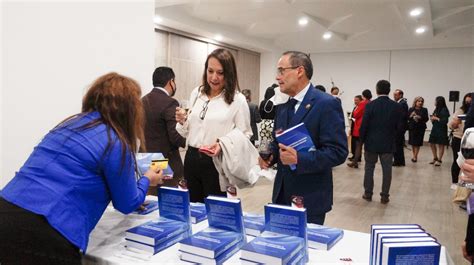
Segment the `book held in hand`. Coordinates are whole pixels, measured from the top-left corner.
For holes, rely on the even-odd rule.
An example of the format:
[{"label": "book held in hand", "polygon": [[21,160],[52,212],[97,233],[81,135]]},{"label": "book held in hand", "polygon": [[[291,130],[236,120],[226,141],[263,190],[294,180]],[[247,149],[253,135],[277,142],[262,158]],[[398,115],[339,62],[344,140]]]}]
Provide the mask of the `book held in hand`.
[{"label": "book held in hand", "polygon": [[[241,203],[239,199],[231,199],[223,197],[213,196],[208,196],[205,200],[206,209],[208,218],[209,227],[187,238],[180,241],[180,251],[187,254],[183,256],[188,260],[194,260],[192,255],[195,255],[214,260],[218,263],[223,262],[227,259],[229,249],[237,248],[238,249],[247,241],[244,232],[244,226],[242,214]],[[200,257],[194,257],[197,259]]]},{"label": "book held in hand", "polygon": [[[293,148],[299,152],[305,152],[316,151],[315,146],[311,138],[311,136],[304,123],[300,123],[279,133],[276,134],[276,141],[284,145],[289,146]],[[296,170],[296,165],[290,165],[291,170]]]},{"label": "book held in hand", "polygon": [[308,242],[308,247],[310,248],[324,250],[329,250],[343,237],[344,233],[342,229],[326,227],[321,225],[313,224],[307,224]]}]

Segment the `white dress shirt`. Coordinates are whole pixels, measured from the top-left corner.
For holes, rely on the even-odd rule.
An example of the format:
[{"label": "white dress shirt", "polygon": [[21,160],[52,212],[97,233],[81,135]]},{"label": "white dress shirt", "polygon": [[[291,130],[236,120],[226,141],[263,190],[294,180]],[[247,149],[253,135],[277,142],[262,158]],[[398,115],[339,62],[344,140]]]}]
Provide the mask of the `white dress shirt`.
[{"label": "white dress shirt", "polygon": [[295,110],[295,114],[301,104],[310,86],[310,84],[309,82],[303,90],[302,90],[296,95],[293,98],[298,101],[295,106],[294,112]]},{"label": "white dress shirt", "polygon": [[[177,123],[176,128],[178,132],[187,139],[187,145],[198,148],[204,145],[209,145],[214,144],[219,137],[226,135],[236,128],[240,129],[249,139],[252,134],[250,123],[250,114],[246,99],[240,92],[236,92],[234,96],[234,100],[230,105],[225,102],[223,92],[217,96],[209,100],[208,96],[200,92],[198,87],[192,91],[189,102],[191,108],[186,121],[183,125]],[[203,112],[207,100],[207,111]],[[205,115],[203,120],[201,116]]]}]

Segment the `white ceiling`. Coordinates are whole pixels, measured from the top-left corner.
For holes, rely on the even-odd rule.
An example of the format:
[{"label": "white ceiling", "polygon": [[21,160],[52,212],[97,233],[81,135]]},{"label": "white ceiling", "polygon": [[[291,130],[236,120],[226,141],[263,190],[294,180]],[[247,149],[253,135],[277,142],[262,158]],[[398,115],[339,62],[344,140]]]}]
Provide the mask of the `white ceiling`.
[{"label": "white ceiling", "polygon": [[[257,51],[282,50],[298,50],[309,52],[403,49],[446,47],[474,47],[474,0],[309,0],[156,0],[156,15],[163,19],[160,25],[212,39],[217,33],[223,36],[222,42]],[[424,11],[417,19],[409,15],[410,10],[419,7]],[[298,26],[298,20],[302,17],[308,18],[309,22],[305,27]],[[428,29],[423,35],[415,34],[415,29],[420,26],[424,26]],[[329,40],[323,40],[322,35],[327,31],[333,32],[333,37]]]}]

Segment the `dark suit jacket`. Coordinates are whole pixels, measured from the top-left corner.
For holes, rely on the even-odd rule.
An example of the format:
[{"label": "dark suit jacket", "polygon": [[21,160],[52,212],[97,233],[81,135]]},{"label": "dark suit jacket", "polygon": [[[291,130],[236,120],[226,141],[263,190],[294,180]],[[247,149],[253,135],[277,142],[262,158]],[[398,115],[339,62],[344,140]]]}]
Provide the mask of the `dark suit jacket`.
[{"label": "dark suit jacket", "polygon": [[180,106],[177,101],[169,96],[164,92],[154,87],[153,90],[142,98],[145,114],[145,137],[147,152],[161,152],[165,157],[169,159],[169,163],[174,173],[174,179],[183,178],[183,165],[179,151],[179,147],[185,147],[186,139],[181,136],[176,130],[176,122],[175,117],[176,107]]},{"label": "dark suit jacket", "polygon": [[400,125],[400,116],[402,113],[400,105],[398,104],[387,96],[380,96],[368,104],[367,103],[360,130],[360,139],[364,144],[366,152],[367,151],[375,153],[391,153],[395,152],[395,137],[402,129]]},{"label": "dark suit jacket", "polygon": [[323,214],[331,210],[333,201],[333,190],[332,167],[342,164],[348,155],[347,138],[345,131],[344,117],[340,102],[330,95],[316,89],[311,85],[292,120],[288,121],[289,102],[279,105],[276,112],[274,131],[280,129],[286,129],[303,122],[311,135],[312,140],[316,147],[316,151],[306,152],[298,152],[298,162],[296,170],[292,171],[289,166],[283,165],[279,159],[279,152],[276,141],[273,147],[273,155],[278,162],[277,173],[274,184],[272,200],[276,201],[282,191],[285,201],[289,204],[291,195],[303,196],[308,216]]},{"label": "dark suit jacket", "polygon": [[249,105],[250,117],[250,123],[253,135],[252,136],[250,139],[253,143],[257,140],[258,140],[258,136],[257,123],[260,123],[262,120],[259,112],[258,107],[256,104],[249,102],[248,105]]},{"label": "dark suit jacket", "polygon": [[405,98],[401,98],[403,99],[399,102],[396,103],[399,104],[401,113],[400,118],[400,126],[402,129],[403,130],[399,131],[399,136],[403,136],[408,128],[408,106],[407,101]]}]

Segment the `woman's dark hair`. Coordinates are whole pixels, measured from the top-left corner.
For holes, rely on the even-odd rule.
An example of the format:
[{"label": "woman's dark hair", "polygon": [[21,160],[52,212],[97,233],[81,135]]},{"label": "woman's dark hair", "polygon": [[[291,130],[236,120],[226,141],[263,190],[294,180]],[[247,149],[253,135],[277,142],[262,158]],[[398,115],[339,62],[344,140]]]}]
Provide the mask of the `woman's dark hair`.
[{"label": "woman's dark hair", "polygon": [[206,60],[202,80],[203,93],[207,94],[208,96],[211,90],[210,86],[207,81],[207,73],[208,63],[210,58],[214,58],[219,61],[223,68],[224,80],[225,81],[224,88],[224,99],[226,103],[230,105],[233,102],[236,91],[240,91],[238,80],[236,67],[235,60],[231,52],[225,49],[216,49],[210,54],[208,56]]},{"label": "woman's dark hair", "polygon": [[362,95],[365,99],[370,100],[372,98],[372,94],[370,90],[369,89],[365,89],[362,93]]},{"label": "woman's dark hair", "polygon": [[466,100],[467,98],[471,98],[472,101],[472,97],[471,93],[468,93],[463,97],[462,106],[460,107],[464,114],[466,114],[468,111],[471,105],[471,102],[467,103]]},{"label": "woman's dark hair", "polygon": [[435,112],[438,113],[441,109],[446,108],[447,110],[447,107],[445,99],[443,96],[437,96],[435,99]]},{"label": "woman's dark hair", "polygon": [[110,134],[110,128],[115,132],[122,146],[122,152],[121,157],[122,167],[124,166],[126,150],[134,154],[140,145],[145,146],[143,126],[144,122],[144,113],[142,103],[140,99],[141,95],[141,89],[138,83],[134,80],[125,76],[113,72],[102,76],[95,80],[87,92],[82,101],[82,113],[68,118],[59,124],[56,128],[72,123],[74,119],[78,118],[87,113],[96,111],[100,113],[100,118],[91,121],[75,129],[78,130],[83,130],[103,124],[107,127],[108,140],[104,155],[109,151],[113,144]]}]

